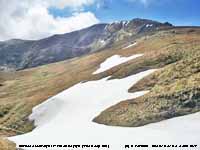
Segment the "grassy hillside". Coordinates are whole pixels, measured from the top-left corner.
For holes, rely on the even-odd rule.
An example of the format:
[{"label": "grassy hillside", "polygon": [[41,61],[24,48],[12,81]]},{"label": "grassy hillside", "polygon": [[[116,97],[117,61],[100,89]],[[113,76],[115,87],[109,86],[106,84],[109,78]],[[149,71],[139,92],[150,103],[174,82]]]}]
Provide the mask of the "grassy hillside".
[{"label": "grassy hillside", "polygon": [[[0,136],[10,136],[18,134],[22,134],[31,131],[34,127],[32,122],[27,119],[31,112],[33,107],[41,103],[56,94],[82,81],[97,80],[107,76],[112,76],[112,78],[122,78],[136,73],[145,70],[153,68],[162,68],[154,74],[141,81],[129,90],[132,92],[142,90],[150,90],[150,93],[140,98],[123,102],[106,110],[95,119],[96,122],[110,125],[131,126],[137,126],[181,115],[199,111],[199,100],[194,97],[199,97],[199,73],[200,29],[196,28],[178,28],[165,31],[160,31],[154,34],[137,38],[133,38],[132,41],[137,41],[137,45],[128,49],[122,49],[122,47],[128,44],[125,40],[119,42],[124,43],[110,49],[89,55],[61,62],[16,72],[12,73],[0,73]],[[116,54],[127,56],[144,52],[145,55],[141,57],[115,67],[105,72],[95,75],[92,74],[106,58]],[[191,93],[194,93],[191,99],[192,102],[186,102],[187,96],[191,97]],[[166,115],[162,112],[168,113],[173,112],[173,115]],[[169,110],[174,107],[173,111]]]},{"label": "grassy hillside", "polygon": [[151,90],[148,94],[142,97],[135,99],[125,101],[118,104],[107,109],[94,119],[95,122],[101,123],[109,125],[124,126],[139,126],[154,122],[156,122],[178,116],[189,114],[200,111],[200,51],[199,40],[198,34],[196,35],[193,34],[193,40],[189,35],[184,37],[186,41],[180,41],[176,40],[176,43],[183,43],[171,45],[166,49],[160,49],[160,52],[163,52],[162,55],[148,59],[142,61],[140,66],[149,66],[153,65],[160,69],[155,73],[140,81],[135,85],[129,89],[129,92],[134,92],[142,90]]}]

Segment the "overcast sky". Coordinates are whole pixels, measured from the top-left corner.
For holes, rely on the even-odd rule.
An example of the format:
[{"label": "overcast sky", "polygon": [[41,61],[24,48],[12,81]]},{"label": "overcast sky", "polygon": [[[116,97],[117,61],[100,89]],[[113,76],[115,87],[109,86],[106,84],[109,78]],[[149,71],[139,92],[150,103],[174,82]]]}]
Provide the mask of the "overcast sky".
[{"label": "overcast sky", "polygon": [[6,40],[15,38],[26,39],[40,39],[54,34],[58,34],[65,33],[84,28],[90,26],[94,24],[105,22],[110,22],[118,20],[130,20],[134,18],[144,18],[151,19],[163,22],[168,21],[176,25],[200,25],[200,0],[0,0],[0,40]]}]

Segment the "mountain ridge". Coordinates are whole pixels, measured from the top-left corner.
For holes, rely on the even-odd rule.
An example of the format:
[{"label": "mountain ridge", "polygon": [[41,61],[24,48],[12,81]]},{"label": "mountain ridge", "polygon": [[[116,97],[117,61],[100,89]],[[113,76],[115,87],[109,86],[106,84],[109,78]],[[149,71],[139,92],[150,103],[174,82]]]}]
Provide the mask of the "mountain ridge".
[{"label": "mountain ridge", "polygon": [[110,24],[103,23],[94,25],[90,27],[68,33],[62,34],[57,34],[44,39],[36,40],[27,40],[13,39],[6,41],[0,43],[0,70],[18,70],[35,67],[46,64],[60,61],[80,56],[102,50],[111,47],[118,42],[129,37],[142,34],[148,34],[152,32],[173,27],[173,25],[168,23],[162,23],[155,21],[144,19],[137,18],[130,21],[124,21],[114,22]]}]

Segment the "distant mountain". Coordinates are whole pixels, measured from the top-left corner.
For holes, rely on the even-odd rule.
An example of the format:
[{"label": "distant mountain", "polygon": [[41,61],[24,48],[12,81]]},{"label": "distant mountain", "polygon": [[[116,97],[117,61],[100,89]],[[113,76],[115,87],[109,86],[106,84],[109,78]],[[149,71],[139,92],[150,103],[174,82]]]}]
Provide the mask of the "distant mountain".
[{"label": "distant mountain", "polygon": [[54,35],[50,37],[44,39],[33,41],[14,39],[2,42],[0,42],[0,70],[16,70],[34,67],[46,64],[60,61],[80,56],[107,48],[111,46],[119,41],[135,35],[146,33],[159,30],[174,27],[169,23],[162,23],[150,20],[142,19],[134,19],[130,21],[126,21],[114,22],[110,24],[100,24],[94,25],[88,28],[73,32],[59,35]]}]

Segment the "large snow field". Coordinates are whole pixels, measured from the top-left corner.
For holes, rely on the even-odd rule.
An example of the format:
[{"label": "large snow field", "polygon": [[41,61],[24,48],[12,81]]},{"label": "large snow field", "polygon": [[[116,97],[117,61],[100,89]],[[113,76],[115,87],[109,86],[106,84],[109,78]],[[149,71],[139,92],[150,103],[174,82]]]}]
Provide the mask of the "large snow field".
[{"label": "large snow field", "polygon": [[[121,101],[141,96],[147,93],[149,91],[144,91],[133,93],[128,93],[128,89],[134,84],[146,76],[154,72],[156,70],[149,70],[121,79],[107,80],[109,77],[100,80],[87,82],[83,83],[79,83],[68,89],[49,99],[43,103],[35,107],[32,114],[30,115],[30,119],[35,121],[36,128],[32,132],[22,135],[8,138],[19,145],[29,144],[33,145],[44,144],[64,144],[76,145],[78,144],[82,145],[89,144],[109,144],[111,150],[123,150],[125,144],[200,144],[200,113],[175,118],[157,123],[135,128],[116,127],[106,126],[92,122],[92,119],[105,109]],[[35,150],[40,148],[29,148]],[[63,148],[56,148],[59,150]]]}]

